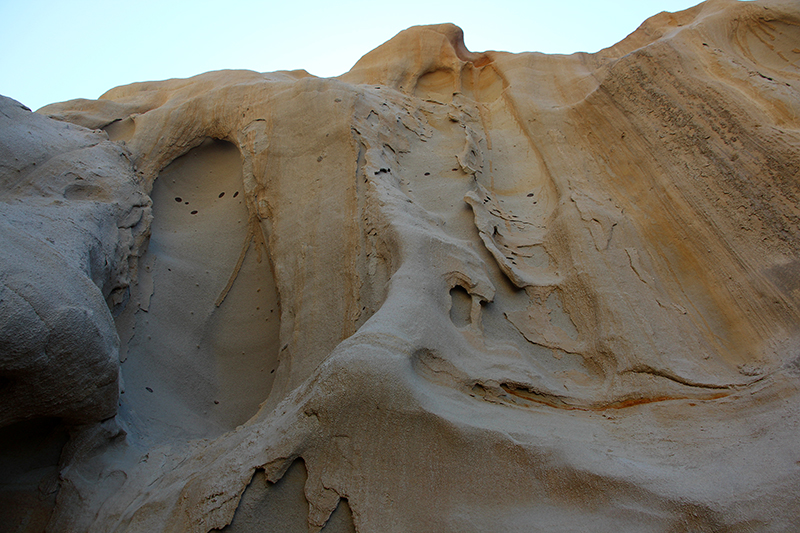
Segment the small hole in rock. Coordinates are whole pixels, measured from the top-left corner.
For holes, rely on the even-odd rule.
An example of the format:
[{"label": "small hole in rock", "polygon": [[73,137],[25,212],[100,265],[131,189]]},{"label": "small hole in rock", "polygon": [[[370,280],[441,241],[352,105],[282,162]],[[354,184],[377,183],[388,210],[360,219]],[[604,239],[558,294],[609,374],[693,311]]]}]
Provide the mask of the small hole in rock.
[{"label": "small hole in rock", "polygon": [[196,210],[194,210],[190,212],[192,213],[190,214],[194,215],[198,213],[198,211]]},{"label": "small hole in rock", "polygon": [[236,191],[233,196],[235,198],[239,195],[239,191]]},{"label": "small hole in rock", "polygon": [[425,172],[424,174],[425,176],[429,176],[430,174],[430,172]]},{"label": "small hole in rock", "polygon": [[456,285],[450,292],[451,302],[450,316],[451,320],[455,326],[461,328],[471,324],[470,315],[472,299],[468,292],[461,286]]},{"label": "small hole in rock", "polygon": [[149,387],[145,387],[148,392],[152,393],[153,391],[153,389]]},{"label": "small hole in rock", "polygon": [[223,192],[221,192],[218,197],[221,198],[226,194]]},{"label": "small hole in rock", "polygon": [[181,202],[182,200],[182,198],[178,197],[176,197],[175,200],[177,202]]}]

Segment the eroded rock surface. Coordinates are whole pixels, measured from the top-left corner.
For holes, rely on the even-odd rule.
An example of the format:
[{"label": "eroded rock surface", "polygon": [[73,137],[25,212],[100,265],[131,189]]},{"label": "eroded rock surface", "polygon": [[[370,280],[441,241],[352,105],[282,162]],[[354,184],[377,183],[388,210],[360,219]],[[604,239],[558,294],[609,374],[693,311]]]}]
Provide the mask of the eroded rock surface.
[{"label": "eroded rock surface", "polygon": [[[791,531],[799,511],[800,269],[800,8],[789,0],[711,0],[684,12],[654,16],[621,43],[595,54],[556,56],[467,51],[460,29],[450,24],[410,28],[362,58],[347,74],[326,80],[295,72],[226,71],[115,88],[99,98],[49,105],[34,115],[9,102],[3,120],[3,255],[2,376],[20,382],[2,381],[4,423],[44,416],[69,429],[48,504],[30,512],[51,531],[260,531],[267,520],[275,531]],[[46,391],[63,369],[80,382],[66,398]],[[44,455],[51,457],[65,437],[55,433]],[[31,141],[26,131],[54,131]]]}]

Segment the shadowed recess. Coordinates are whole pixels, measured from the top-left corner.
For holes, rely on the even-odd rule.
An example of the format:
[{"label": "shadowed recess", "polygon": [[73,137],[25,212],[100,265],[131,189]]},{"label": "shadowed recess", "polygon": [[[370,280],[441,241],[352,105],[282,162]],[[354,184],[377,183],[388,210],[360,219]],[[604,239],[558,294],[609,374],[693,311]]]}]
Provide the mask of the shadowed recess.
[{"label": "shadowed recess", "polygon": [[44,531],[56,502],[58,490],[58,466],[62,448],[66,444],[68,437],[67,431],[58,419],[46,418],[20,422],[0,429],[0,525],[0,529],[11,532],[24,531]]},{"label": "shadowed recess", "polygon": [[125,311],[136,315],[122,320],[121,335],[125,339],[125,323],[134,325],[122,368],[126,386],[125,398],[135,413],[153,423],[152,432],[166,436],[184,432],[191,435],[213,435],[234,428],[252,416],[269,393],[277,363],[279,324],[278,297],[267,255],[255,246],[242,189],[242,165],[238,149],[230,143],[210,139],[171,163],[159,175],[152,192],[154,217],[149,249],[141,261],[142,279],[137,307]]},{"label": "shadowed recess", "polygon": [[[308,519],[309,505],[304,494],[304,488],[308,477],[306,467],[302,459],[296,459],[281,479],[274,483],[268,481],[263,470],[257,470],[243,494],[231,524],[221,530],[227,533],[306,533],[308,529]],[[321,531],[325,533],[355,533],[351,511],[347,501],[342,499]]]}]

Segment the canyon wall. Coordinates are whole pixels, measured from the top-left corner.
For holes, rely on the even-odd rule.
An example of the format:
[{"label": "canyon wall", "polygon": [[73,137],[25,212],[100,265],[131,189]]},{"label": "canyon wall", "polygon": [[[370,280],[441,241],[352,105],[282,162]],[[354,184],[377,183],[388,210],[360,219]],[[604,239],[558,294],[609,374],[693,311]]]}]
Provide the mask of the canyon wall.
[{"label": "canyon wall", "polygon": [[369,53],[339,78],[319,79],[303,71],[267,73],[231,71],[117,87],[96,100],[72,100],[31,112],[9,98],[0,101],[0,265],[0,520],[14,531],[313,531],[401,532],[412,531],[791,531],[800,510],[800,6],[791,0],[710,0],[686,11],[656,15],[620,43],[594,54],[471,53],[453,24],[411,27]]}]

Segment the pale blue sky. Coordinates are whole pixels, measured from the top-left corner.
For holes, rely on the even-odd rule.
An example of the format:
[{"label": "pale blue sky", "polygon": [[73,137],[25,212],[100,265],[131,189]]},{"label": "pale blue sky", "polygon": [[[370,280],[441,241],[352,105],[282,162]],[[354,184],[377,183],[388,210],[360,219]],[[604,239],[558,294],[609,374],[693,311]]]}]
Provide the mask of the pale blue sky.
[{"label": "pale blue sky", "polygon": [[15,98],[34,110],[51,102],[77,98],[96,98],[112,87],[133,82],[190,76],[217,69],[247,69],[265,71],[303,68],[317,76],[335,76],[347,71],[361,56],[411,25],[453,22],[464,29],[466,46],[471,50],[539,51],[550,53],[594,52],[620,41],[648,17],[662,11],[676,11],[693,6],[700,0],[562,0],[496,1],[402,0],[392,3],[373,0],[301,1],[198,0],[190,1],[0,0],[0,94]]}]

